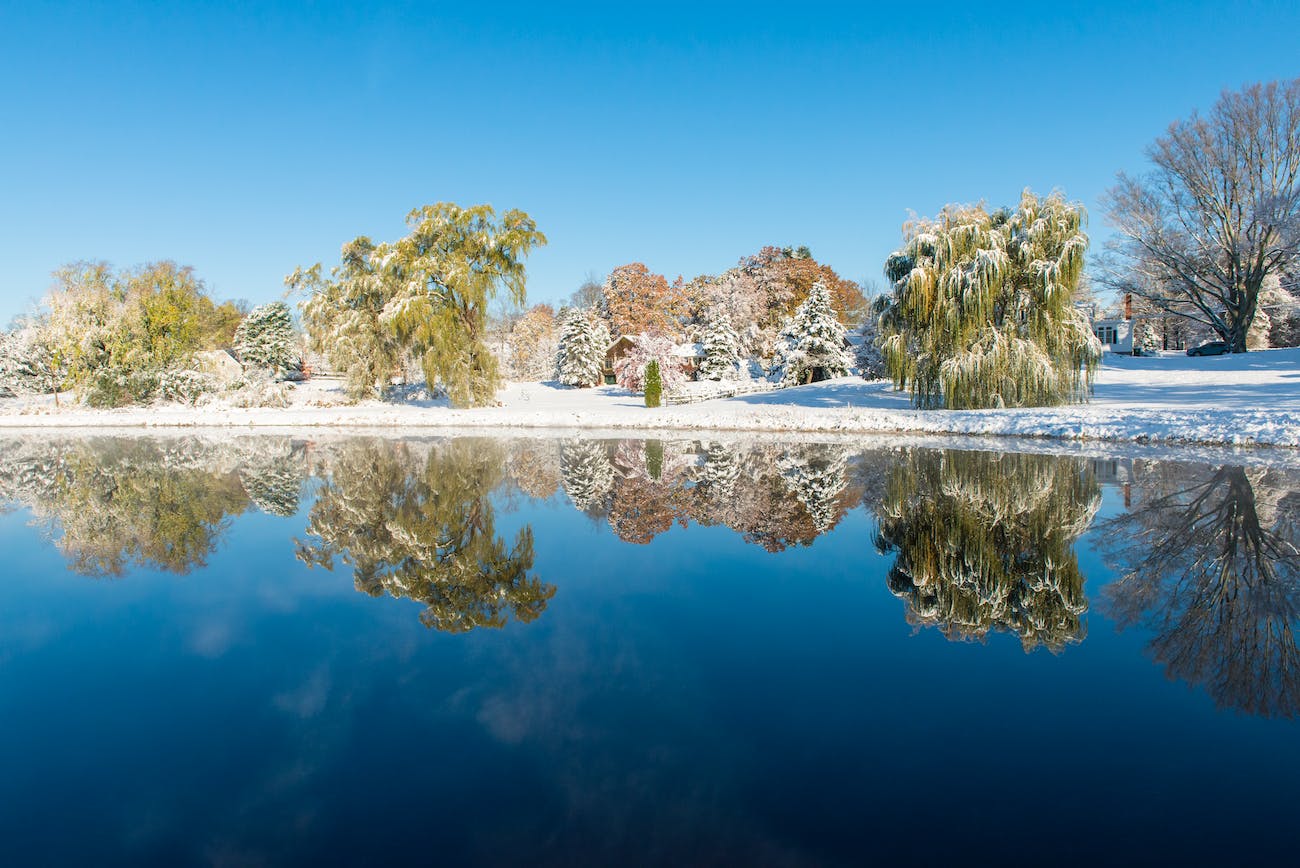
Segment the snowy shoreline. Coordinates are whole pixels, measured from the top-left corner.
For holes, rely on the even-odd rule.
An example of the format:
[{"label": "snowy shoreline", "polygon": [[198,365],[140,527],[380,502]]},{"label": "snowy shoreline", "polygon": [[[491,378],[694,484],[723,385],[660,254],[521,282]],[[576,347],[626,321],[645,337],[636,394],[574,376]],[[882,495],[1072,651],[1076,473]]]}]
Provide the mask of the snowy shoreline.
[{"label": "snowy shoreline", "polygon": [[1061,407],[958,411],[912,409],[907,395],[894,392],[887,383],[844,378],[802,387],[647,409],[639,397],[617,388],[573,389],[538,383],[509,383],[498,396],[499,406],[456,410],[435,402],[385,403],[376,401],[345,404],[337,383],[322,381],[297,387],[290,407],[278,408],[189,407],[177,405],[106,410],[74,406],[55,409],[48,400],[0,400],[0,430],[166,428],[388,429],[413,433],[458,429],[524,430],[528,429],[663,432],[721,431],[740,432],[921,435],[1034,438],[1066,441],[1300,448],[1300,350],[1277,350],[1197,360],[1170,354],[1153,358],[1107,357],[1089,404]]}]

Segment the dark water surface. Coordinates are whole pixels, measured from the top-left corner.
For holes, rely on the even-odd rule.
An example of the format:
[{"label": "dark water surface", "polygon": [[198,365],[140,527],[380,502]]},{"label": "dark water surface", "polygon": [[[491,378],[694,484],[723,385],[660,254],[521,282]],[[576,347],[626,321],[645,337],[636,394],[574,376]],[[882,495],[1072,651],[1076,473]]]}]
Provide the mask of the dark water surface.
[{"label": "dark water surface", "polygon": [[1273,467],[775,441],[295,438],[263,436],[226,440],[195,438],[0,438],[0,722],[0,864],[719,864],[1293,862],[1299,771],[1300,472]]}]

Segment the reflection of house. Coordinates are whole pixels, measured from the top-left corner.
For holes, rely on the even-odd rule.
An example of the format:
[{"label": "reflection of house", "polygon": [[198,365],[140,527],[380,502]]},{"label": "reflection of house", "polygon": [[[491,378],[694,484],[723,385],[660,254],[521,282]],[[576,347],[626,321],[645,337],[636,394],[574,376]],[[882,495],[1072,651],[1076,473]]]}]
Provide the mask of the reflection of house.
[{"label": "reflection of house", "polygon": [[[626,355],[630,349],[642,336],[638,335],[623,335],[613,342],[607,350],[603,367],[603,379],[606,384],[616,383],[614,367],[616,361]],[[673,355],[682,360],[684,370],[690,379],[695,379],[699,363],[703,357],[703,346],[698,343],[677,343],[673,350]]]},{"label": "reflection of house", "polygon": [[1131,460],[1123,459],[1089,459],[1089,465],[1097,482],[1103,485],[1115,487],[1122,492],[1125,508],[1131,505],[1131,490],[1133,478],[1133,469]]}]

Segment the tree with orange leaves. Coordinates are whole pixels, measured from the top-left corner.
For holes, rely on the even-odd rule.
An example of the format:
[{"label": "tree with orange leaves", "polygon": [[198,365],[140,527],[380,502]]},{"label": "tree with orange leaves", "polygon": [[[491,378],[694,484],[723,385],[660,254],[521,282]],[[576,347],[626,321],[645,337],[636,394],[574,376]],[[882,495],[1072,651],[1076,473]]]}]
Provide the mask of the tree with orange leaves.
[{"label": "tree with orange leaves", "polygon": [[767,301],[767,325],[778,323],[789,317],[807,298],[813,286],[820,281],[827,287],[837,318],[844,324],[855,323],[866,309],[866,300],[860,286],[853,281],[842,278],[830,267],[817,261],[806,246],[781,248],[766,246],[755,255],[741,259],[740,270],[753,276],[764,290]]},{"label": "tree with orange leaves", "polygon": [[680,280],[670,285],[663,275],[651,273],[643,263],[633,263],[616,267],[606,279],[603,288],[602,312],[608,320],[613,337],[635,334],[674,334],[679,330],[682,318],[686,312],[686,291]]}]

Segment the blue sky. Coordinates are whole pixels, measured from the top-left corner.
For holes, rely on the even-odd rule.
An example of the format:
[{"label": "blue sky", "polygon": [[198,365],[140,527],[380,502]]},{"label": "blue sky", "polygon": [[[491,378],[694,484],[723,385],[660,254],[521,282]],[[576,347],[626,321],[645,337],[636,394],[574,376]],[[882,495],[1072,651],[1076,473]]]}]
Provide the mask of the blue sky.
[{"label": "blue sky", "polygon": [[436,200],[522,208],[534,216],[551,243],[529,260],[531,301],[562,299],[588,275],[634,260],[671,276],[721,271],[765,244],[805,244],[847,278],[876,280],[910,210],[929,215],[949,201],[1013,202],[1021,188],[1059,189],[1089,206],[1094,240],[1106,233],[1097,199],[1119,169],[1142,169],[1144,147],[1170,123],[1246,82],[1300,76],[1300,3],[889,4],[877,10],[862,4],[422,4],[374,9],[362,4],[35,4],[0,2],[0,323],[46,291],[52,269],[77,259],[105,259],[122,266],[166,257],[195,266],[217,297],[265,301],[282,293],[281,279],[299,263],[336,262],[340,244],[361,233],[383,240],[401,235],[407,210]]}]

